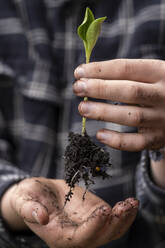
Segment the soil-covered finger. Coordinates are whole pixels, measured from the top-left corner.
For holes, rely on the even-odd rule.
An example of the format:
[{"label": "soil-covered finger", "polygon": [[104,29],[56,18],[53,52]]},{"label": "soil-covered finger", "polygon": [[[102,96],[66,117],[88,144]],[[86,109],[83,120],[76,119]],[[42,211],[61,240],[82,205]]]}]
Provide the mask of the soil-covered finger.
[{"label": "soil-covered finger", "polygon": [[117,203],[112,210],[112,216],[110,224],[113,231],[111,232],[110,233],[109,240],[113,240],[118,238],[124,235],[125,233],[129,228],[133,222],[136,216],[138,209],[138,202],[137,200],[133,198],[130,198],[126,200],[121,202],[119,202]]},{"label": "soil-covered finger", "polygon": [[49,217],[47,208],[44,206],[40,204],[42,203],[30,201],[25,201],[23,205],[22,206],[19,211],[21,215],[25,222],[32,223],[36,223],[42,225],[44,225],[48,223],[49,221]]},{"label": "soil-covered finger", "polygon": [[160,78],[164,78],[164,69],[165,65],[163,64],[165,63],[160,60],[134,59],[114,59],[116,60],[111,60],[99,62],[95,62],[81,65],[77,68],[76,69],[74,74],[76,79],[78,79],[83,77],[92,78],[108,79],[119,80],[131,80],[143,82],[148,83],[153,83],[160,80]]},{"label": "soil-covered finger", "polygon": [[164,146],[165,143],[161,130],[155,129],[154,133],[150,128],[147,128],[145,132],[137,133],[121,133],[116,131],[112,131],[107,129],[102,129],[97,132],[97,139],[101,142],[111,147],[119,150],[128,151],[134,152],[139,151],[146,149],[159,149]]},{"label": "soil-covered finger", "polygon": [[58,192],[57,190],[56,192],[50,180],[45,179],[41,178],[30,178],[24,180],[18,184],[15,188],[15,197],[13,197],[12,204],[13,210],[14,208],[18,215],[22,217],[27,223],[37,223],[43,225],[47,224],[51,218],[51,214],[55,212],[55,213],[59,213],[60,209],[60,206]]},{"label": "soil-covered finger", "polygon": [[123,80],[109,80],[95,79],[91,79],[83,78],[83,79],[76,81],[76,82],[73,86],[73,90],[76,95],[82,97],[87,96],[87,97],[100,99],[109,100],[116,102],[121,102],[129,104],[137,104],[147,106],[155,106],[158,102],[162,102],[164,100],[160,91],[158,91],[156,86],[153,84],[147,84],[139,82]]},{"label": "soil-covered finger", "polygon": [[[29,179],[23,180],[22,182],[18,184],[16,189],[15,192],[16,196],[15,197],[17,204],[18,205],[19,205],[25,201],[30,201],[37,202],[46,207],[47,209],[49,214],[55,210],[57,209],[57,211],[58,211],[60,203],[59,202],[59,193],[57,189],[56,191],[54,185],[52,185],[51,181],[43,178],[31,178]],[[20,206],[18,207],[17,205],[18,209]]]},{"label": "soil-covered finger", "polygon": [[158,126],[158,122],[159,124],[163,118],[151,108],[143,108],[136,106],[128,106],[116,105],[105,103],[88,101],[86,102],[84,101],[80,103],[78,108],[81,115],[87,118],[103,121],[111,122],[123,125],[139,127],[140,126]]}]

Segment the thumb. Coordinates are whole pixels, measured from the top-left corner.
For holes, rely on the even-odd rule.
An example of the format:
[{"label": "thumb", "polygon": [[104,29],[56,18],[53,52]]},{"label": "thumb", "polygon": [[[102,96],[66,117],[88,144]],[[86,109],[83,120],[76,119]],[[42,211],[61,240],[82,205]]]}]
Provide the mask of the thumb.
[{"label": "thumb", "polygon": [[46,225],[49,221],[49,216],[47,208],[42,204],[38,201],[30,200],[25,200],[21,198],[18,198],[15,205],[16,212],[22,217],[25,222],[30,223],[34,223],[42,225]]}]

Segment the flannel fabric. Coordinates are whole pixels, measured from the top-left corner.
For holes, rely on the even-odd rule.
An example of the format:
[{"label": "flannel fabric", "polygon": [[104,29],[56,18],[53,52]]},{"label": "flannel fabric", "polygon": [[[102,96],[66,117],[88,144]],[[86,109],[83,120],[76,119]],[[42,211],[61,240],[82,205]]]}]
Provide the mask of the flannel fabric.
[{"label": "flannel fabric", "polygon": [[[94,0],[88,1],[78,0],[0,0],[0,7],[0,197],[9,186],[27,177],[36,176],[43,176],[51,178],[63,178],[64,174],[63,156],[69,130],[80,133],[81,127],[81,118],[78,113],[77,107],[80,100],[72,94],[73,72],[76,66],[84,62],[84,50],[83,45],[76,33],[77,26],[82,22],[86,6],[91,7],[96,17],[107,16],[107,21],[103,24],[101,35],[92,56],[91,61],[98,61],[119,58],[138,58],[165,59],[165,2],[161,0],[114,0]],[[97,180],[94,191],[112,205],[130,196],[136,196],[140,201],[139,213],[135,222],[129,231],[122,239],[111,243],[110,247],[135,248],[165,248],[165,191],[154,185],[150,177],[148,152],[138,153],[121,152],[110,148],[106,148],[111,154],[113,165],[110,172],[112,176],[110,180],[101,181]],[[1,219],[0,226],[0,248],[48,247],[33,234],[11,233]],[[97,129],[104,127],[123,132],[137,132],[132,128],[110,123],[105,123],[87,120],[87,132],[94,138]]]}]

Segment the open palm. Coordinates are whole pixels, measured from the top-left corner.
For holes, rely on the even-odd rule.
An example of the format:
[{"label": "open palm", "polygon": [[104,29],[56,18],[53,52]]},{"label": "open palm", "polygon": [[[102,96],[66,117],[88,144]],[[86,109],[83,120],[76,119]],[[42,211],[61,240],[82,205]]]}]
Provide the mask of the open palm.
[{"label": "open palm", "polygon": [[109,242],[114,239],[116,239],[123,235],[132,223],[136,215],[138,206],[137,200],[130,198],[122,202],[117,203],[112,210],[108,204],[98,197],[87,191],[84,202],[82,199],[84,189],[80,187],[76,186],[74,190],[74,194],[70,202],[69,202],[64,206],[65,195],[68,193],[68,187],[63,180],[56,180],[41,178],[32,178],[24,180],[16,187],[14,197],[12,201],[13,207],[24,220],[28,227],[39,236],[52,248],[93,248]]}]

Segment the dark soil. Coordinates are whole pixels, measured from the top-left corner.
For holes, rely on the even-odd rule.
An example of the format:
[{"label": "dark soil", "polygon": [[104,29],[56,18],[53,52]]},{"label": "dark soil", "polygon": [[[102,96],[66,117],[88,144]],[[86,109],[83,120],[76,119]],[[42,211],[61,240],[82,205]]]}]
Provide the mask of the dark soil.
[{"label": "dark soil", "polygon": [[66,182],[70,188],[69,192],[66,196],[65,203],[70,200],[73,194],[73,189],[77,183],[81,180],[83,180],[85,184],[86,189],[83,196],[83,199],[85,199],[85,194],[90,185],[95,183],[94,178],[97,177],[102,177],[102,179],[108,178],[110,176],[107,174],[107,170],[111,165],[110,160],[109,153],[105,151],[105,150],[94,143],[88,135],[87,132],[83,137],[82,135],[71,132],[68,137],[68,144],[66,148],[64,156],[65,164],[65,178]]}]

